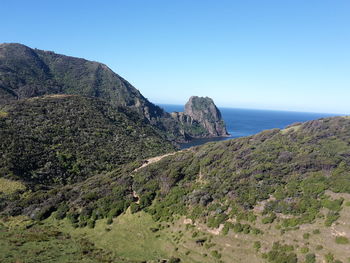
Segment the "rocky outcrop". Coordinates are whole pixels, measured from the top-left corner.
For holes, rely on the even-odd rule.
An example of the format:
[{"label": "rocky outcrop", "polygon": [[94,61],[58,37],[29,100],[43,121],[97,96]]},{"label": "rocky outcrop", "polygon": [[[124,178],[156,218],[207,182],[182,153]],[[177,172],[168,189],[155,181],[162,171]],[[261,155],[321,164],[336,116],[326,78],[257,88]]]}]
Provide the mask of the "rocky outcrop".
[{"label": "rocky outcrop", "polygon": [[186,104],[184,112],[174,112],[170,115],[181,124],[182,133],[188,137],[195,138],[215,137],[228,136],[228,132],[227,131],[219,109],[216,107],[212,99],[207,97],[202,97],[192,96]]},{"label": "rocky outcrop", "polygon": [[210,136],[227,136],[228,133],[226,129],[224,121],[222,119],[221,113],[214,103],[212,99],[208,97],[202,97],[192,96],[186,104],[184,114],[191,117],[195,121],[197,121],[209,132]]}]

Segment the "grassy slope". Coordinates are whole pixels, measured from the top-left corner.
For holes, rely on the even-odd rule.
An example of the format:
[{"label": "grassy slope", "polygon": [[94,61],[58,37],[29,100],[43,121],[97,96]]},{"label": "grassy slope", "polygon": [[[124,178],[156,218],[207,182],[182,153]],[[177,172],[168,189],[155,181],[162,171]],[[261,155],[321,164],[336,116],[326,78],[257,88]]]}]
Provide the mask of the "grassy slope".
[{"label": "grassy slope", "polygon": [[[158,223],[154,222],[148,214],[141,212],[134,214],[127,213],[115,219],[113,225],[107,225],[104,219],[98,222],[95,229],[74,229],[65,224],[63,228],[68,233],[83,235],[91,241],[94,241],[96,246],[114,252],[114,254],[130,260],[155,260],[172,256],[181,258],[183,262],[227,262],[243,262],[259,263],[264,262],[260,254],[270,250],[274,242],[278,241],[283,244],[293,245],[300,262],[304,262],[305,254],[301,249],[306,247],[310,250],[306,253],[315,253],[317,262],[322,262],[326,254],[332,253],[335,258],[345,263],[350,259],[350,245],[336,243],[335,238],[344,233],[349,234],[350,206],[344,206],[339,219],[332,227],[325,227],[322,219],[317,220],[312,224],[304,224],[298,229],[282,234],[280,230],[276,228],[278,221],[271,224],[261,224],[262,215],[257,214],[258,218],[253,225],[264,231],[263,235],[236,233],[231,230],[226,236],[221,232],[217,235],[211,233],[211,229],[202,224],[188,225],[184,224],[185,217],[178,217],[171,223],[162,223],[161,230],[154,233],[149,229],[159,227]],[[209,248],[197,244],[195,241],[203,237],[207,238],[206,244],[216,244]],[[221,259],[217,259],[210,254],[214,249],[222,255]],[[261,247],[258,252],[253,246],[255,241],[261,241]],[[350,201],[350,196],[342,194],[335,197],[344,197],[346,201]],[[302,236],[307,232],[311,236],[306,239]],[[317,246],[323,246],[321,250],[317,250]],[[319,234],[313,231],[320,230]],[[199,233],[193,238],[195,232]]]},{"label": "grassy slope", "polygon": [[[338,234],[349,233],[350,206],[344,205],[341,215],[336,224],[331,227],[326,227],[321,219],[312,224],[301,225],[299,229],[283,233],[277,228],[278,220],[271,224],[261,224],[262,216],[257,213],[258,218],[253,225],[264,231],[263,235],[236,233],[230,230],[226,236],[222,231],[218,234],[212,234],[211,229],[202,224],[186,224],[185,217],[177,217],[173,222],[165,223],[155,222],[148,213],[140,212],[132,215],[129,210],[124,214],[115,219],[112,224],[108,225],[105,220],[98,220],[94,229],[87,228],[73,228],[67,220],[57,220],[51,217],[41,224],[27,229],[26,225],[31,225],[32,221],[12,219],[5,224],[10,230],[4,231],[4,226],[1,227],[0,250],[0,262],[14,262],[14,258],[20,262],[45,262],[49,259],[53,262],[102,262],[102,258],[114,262],[155,262],[160,259],[174,257],[182,258],[182,262],[194,263],[205,262],[243,262],[262,263],[261,253],[269,251],[276,240],[284,244],[293,245],[300,261],[304,262],[305,254],[301,249],[306,247],[309,249],[308,253],[315,253],[317,262],[322,262],[326,254],[332,253],[334,257],[344,263],[350,259],[350,246],[336,243],[335,239]],[[203,244],[213,244],[212,248],[199,245],[195,241],[204,237],[208,240]],[[346,202],[350,202],[350,195],[329,193],[335,198],[344,197]],[[261,241],[261,247],[258,252],[253,246],[254,241]],[[214,258],[211,253],[215,250],[221,254],[221,259]],[[307,232],[311,236],[306,239],[302,236]],[[151,228],[161,229],[153,233]],[[317,229],[321,233],[314,233]],[[316,246],[323,246],[320,250]],[[24,261],[23,257],[24,253],[26,257]]]},{"label": "grassy slope", "polygon": [[96,262],[109,262],[112,258],[109,254],[97,248],[90,242],[86,239],[82,238],[74,238],[68,233],[61,232],[57,226],[45,224],[34,224],[30,221],[23,218],[13,218],[8,221],[0,223],[0,262],[6,263],[10,263],[14,262],[19,263],[56,262],[66,262],[64,263],[79,262],[89,263]]}]

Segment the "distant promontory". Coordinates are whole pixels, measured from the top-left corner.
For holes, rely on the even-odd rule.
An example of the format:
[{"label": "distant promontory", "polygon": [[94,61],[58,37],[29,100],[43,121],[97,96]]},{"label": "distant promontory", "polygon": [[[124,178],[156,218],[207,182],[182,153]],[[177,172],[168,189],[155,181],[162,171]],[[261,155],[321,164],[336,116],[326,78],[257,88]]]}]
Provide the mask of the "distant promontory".
[{"label": "distant promontory", "polygon": [[183,133],[193,138],[201,138],[220,137],[229,136],[225,124],[222,118],[221,113],[214,103],[212,99],[208,97],[204,97],[192,96],[186,104],[184,112],[175,112],[171,113],[172,117],[179,121],[181,125]]}]

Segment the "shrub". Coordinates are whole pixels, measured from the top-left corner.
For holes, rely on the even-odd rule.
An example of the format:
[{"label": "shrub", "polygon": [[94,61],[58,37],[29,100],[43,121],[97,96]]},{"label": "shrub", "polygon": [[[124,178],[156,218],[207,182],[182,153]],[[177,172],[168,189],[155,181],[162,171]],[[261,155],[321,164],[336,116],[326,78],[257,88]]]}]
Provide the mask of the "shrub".
[{"label": "shrub", "polygon": [[230,222],[225,222],[224,227],[222,230],[222,234],[225,235],[227,235],[229,231],[229,229],[233,227],[233,224]]},{"label": "shrub", "polygon": [[135,203],[131,203],[130,208],[131,213],[133,214],[139,211],[140,211],[140,206],[139,205]]},{"label": "shrub", "polygon": [[294,248],[292,247],[294,246],[286,245],[282,245],[278,242],[274,242],[272,249],[267,253],[263,254],[263,258],[267,259],[268,262],[273,263],[297,263],[298,260],[296,254],[292,252]]},{"label": "shrub", "polygon": [[314,253],[309,253],[311,254],[307,254],[305,257],[305,263],[315,263],[316,261],[316,257]]},{"label": "shrub", "polygon": [[39,211],[35,213],[33,219],[38,220],[43,220],[49,217],[51,214],[55,209],[55,207],[50,205],[46,205],[48,206],[41,207]]},{"label": "shrub", "polygon": [[239,233],[243,231],[243,227],[241,223],[236,223],[238,224],[234,224],[233,229],[235,233]]},{"label": "shrub", "polygon": [[300,250],[301,253],[305,254],[309,252],[309,248],[307,247],[302,247]]},{"label": "shrub", "polygon": [[108,217],[106,223],[109,225],[113,223],[113,218],[112,217]]},{"label": "shrub", "polygon": [[343,236],[337,236],[335,240],[336,243],[339,244],[349,244],[349,239],[347,237]]},{"label": "shrub", "polygon": [[323,249],[323,246],[321,245],[317,245],[316,248],[317,251],[319,251]]},{"label": "shrub", "polygon": [[319,229],[315,229],[314,231],[313,229],[313,234],[320,234],[320,230]]},{"label": "shrub", "polygon": [[212,250],[214,251],[211,251],[211,255],[215,258],[220,259],[221,258],[221,254],[216,250]]},{"label": "shrub", "polygon": [[253,249],[254,248],[258,251],[261,247],[261,242],[259,241],[255,241],[253,245]]},{"label": "shrub", "polygon": [[154,233],[159,231],[159,228],[152,227],[150,228],[151,232],[153,232]]},{"label": "shrub", "polygon": [[169,259],[169,263],[179,263],[182,261],[180,260],[182,259],[173,257]]},{"label": "shrub", "polygon": [[274,220],[278,217],[273,213],[272,213],[267,217],[265,217],[262,219],[262,223],[265,224],[270,224],[274,222]]},{"label": "shrub", "polygon": [[67,213],[69,209],[68,205],[64,203],[65,204],[61,204],[58,208],[56,212],[55,217],[56,219],[60,220],[65,218]]},{"label": "shrub", "polygon": [[94,228],[95,226],[95,220],[91,219],[87,221],[89,222],[87,224],[89,228]]},{"label": "shrub", "polygon": [[341,207],[343,203],[344,199],[343,198],[339,198],[341,199],[333,200],[326,199],[322,201],[322,205],[330,210],[337,212],[339,212],[341,209]]},{"label": "shrub", "polygon": [[309,239],[310,235],[310,233],[304,233],[303,236],[304,239]]},{"label": "shrub", "polygon": [[329,252],[330,253],[328,253],[323,257],[325,257],[325,261],[328,263],[333,263],[334,261],[334,255],[333,254]]},{"label": "shrub", "polygon": [[78,223],[78,219],[79,215],[77,212],[69,212],[68,214],[67,212],[67,217],[69,221],[71,224],[75,224]]},{"label": "shrub", "polygon": [[339,219],[340,216],[338,212],[329,211],[326,218],[325,222],[325,226],[330,227],[333,223],[334,222]]}]

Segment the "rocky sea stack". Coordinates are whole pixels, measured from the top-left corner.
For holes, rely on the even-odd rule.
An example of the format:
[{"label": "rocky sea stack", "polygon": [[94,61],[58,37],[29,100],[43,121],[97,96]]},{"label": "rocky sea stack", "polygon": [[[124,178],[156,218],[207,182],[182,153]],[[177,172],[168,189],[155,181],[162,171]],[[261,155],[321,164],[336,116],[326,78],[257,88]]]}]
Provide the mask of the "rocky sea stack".
[{"label": "rocky sea stack", "polygon": [[226,129],[226,127],[219,110],[214,103],[212,99],[208,97],[204,97],[192,96],[186,104],[184,112],[173,112],[171,116],[181,123],[183,128],[183,133],[193,138],[199,138],[222,137],[229,135]]}]

